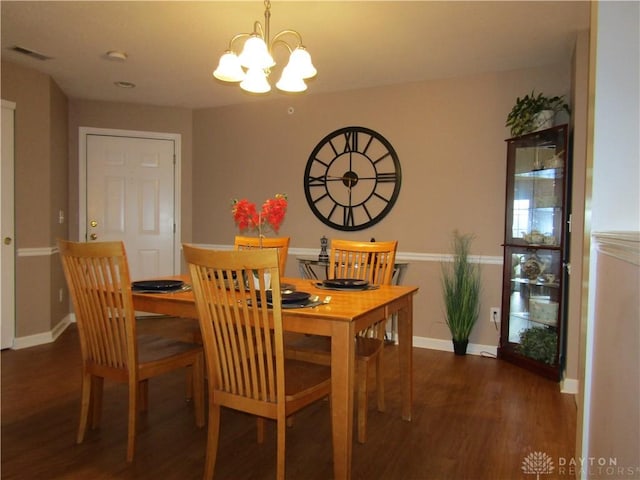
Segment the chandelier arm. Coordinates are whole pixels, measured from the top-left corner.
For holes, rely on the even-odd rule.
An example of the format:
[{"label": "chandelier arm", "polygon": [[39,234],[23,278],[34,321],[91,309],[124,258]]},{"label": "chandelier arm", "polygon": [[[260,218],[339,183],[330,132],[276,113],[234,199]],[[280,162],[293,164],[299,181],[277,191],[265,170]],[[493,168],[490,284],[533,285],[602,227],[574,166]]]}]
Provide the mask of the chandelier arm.
[{"label": "chandelier arm", "polygon": [[273,39],[275,40],[271,42],[270,49],[270,53],[274,54],[273,53],[273,51],[277,45],[284,45],[287,49],[290,55],[293,51],[293,49],[286,41],[279,39]]},{"label": "chandelier arm", "polygon": [[296,39],[298,43],[297,43],[296,47],[302,46],[302,38],[300,33],[294,30],[289,29],[285,29],[277,33],[270,42],[270,46],[274,46],[276,43],[280,42],[286,44],[288,47],[290,52],[293,50],[286,41],[280,38],[286,35],[293,35]]},{"label": "chandelier arm", "polygon": [[259,21],[255,21],[254,23],[253,32],[260,35],[267,44],[268,40],[268,24],[265,31],[262,25]]},{"label": "chandelier arm", "polygon": [[248,33],[240,33],[235,35],[234,35],[229,42],[228,50],[233,51],[233,43],[237,40],[242,38],[249,37],[252,35]]}]

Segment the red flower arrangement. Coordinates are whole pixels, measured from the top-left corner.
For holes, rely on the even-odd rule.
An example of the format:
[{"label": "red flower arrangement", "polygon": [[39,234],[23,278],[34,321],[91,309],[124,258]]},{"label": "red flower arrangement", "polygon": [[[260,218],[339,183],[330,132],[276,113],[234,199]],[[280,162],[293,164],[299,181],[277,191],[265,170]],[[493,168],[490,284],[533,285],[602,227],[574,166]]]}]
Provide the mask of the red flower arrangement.
[{"label": "red flower arrangement", "polygon": [[236,200],[233,201],[232,212],[234,220],[240,231],[251,230],[257,231],[260,238],[263,238],[263,232],[265,228],[269,227],[277,234],[284,219],[288,203],[286,195],[282,194],[276,194],[275,197],[267,199],[263,204],[260,212],[257,211],[255,204],[250,202],[246,199]]}]

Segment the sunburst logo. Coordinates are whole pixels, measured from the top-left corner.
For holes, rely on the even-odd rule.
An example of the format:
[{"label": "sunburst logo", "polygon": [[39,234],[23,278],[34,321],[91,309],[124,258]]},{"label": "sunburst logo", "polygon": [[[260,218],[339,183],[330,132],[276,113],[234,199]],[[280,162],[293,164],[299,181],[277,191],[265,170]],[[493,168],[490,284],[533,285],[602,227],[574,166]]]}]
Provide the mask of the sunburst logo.
[{"label": "sunburst logo", "polygon": [[536,474],[536,480],[540,480],[540,474],[551,474],[554,469],[552,458],[544,452],[530,452],[524,459],[522,463],[522,469],[525,474]]}]

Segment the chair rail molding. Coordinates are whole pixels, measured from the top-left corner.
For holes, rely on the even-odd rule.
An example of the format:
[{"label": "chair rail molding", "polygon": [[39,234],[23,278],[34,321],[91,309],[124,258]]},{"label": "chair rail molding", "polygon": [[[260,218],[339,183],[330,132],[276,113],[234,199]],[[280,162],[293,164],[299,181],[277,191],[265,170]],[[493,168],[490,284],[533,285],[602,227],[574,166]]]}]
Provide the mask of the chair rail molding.
[{"label": "chair rail molding", "polygon": [[[442,262],[452,262],[454,257],[450,254],[425,253],[411,252],[398,252],[395,259],[399,261]],[[498,265],[502,265],[503,261],[503,256],[494,256],[477,255],[469,257],[472,262],[481,264]],[[297,248],[289,247],[289,255],[297,256],[311,256],[318,255],[319,251],[317,248]],[[196,244],[202,248],[207,248],[221,250],[233,250],[234,246],[225,244]]]},{"label": "chair rail molding", "polygon": [[613,231],[611,232],[596,232],[592,234],[595,246],[598,252],[632,264],[640,266],[640,232],[634,231]]},{"label": "chair rail molding", "polygon": [[50,256],[58,253],[58,249],[55,245],[51,247],[43,247],[21,248],[17,248],[17,257],[27,257]]}]

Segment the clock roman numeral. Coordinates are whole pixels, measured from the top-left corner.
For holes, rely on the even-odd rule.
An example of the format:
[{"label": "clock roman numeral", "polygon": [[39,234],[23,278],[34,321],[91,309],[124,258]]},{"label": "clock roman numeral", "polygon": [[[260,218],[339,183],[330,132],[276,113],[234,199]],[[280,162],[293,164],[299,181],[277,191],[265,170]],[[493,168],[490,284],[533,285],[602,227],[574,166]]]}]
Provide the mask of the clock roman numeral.
[{"label": "clock roman numeral", "polygon": [[348,131],[344,133],[345,141],[344,152],[358,152],[358,133],[355,131]]},{"label": "clock roman numeral", "polygon": [[362,206],[369,220],[369,222],[373,218],[366,205],[367,204],[363,204]]},{"label": "clock roman numeral", "polygon": [[389,203],[390,201],[391,200],[381,195],[376,192],[375,192],[372,194],[386,203]]},{"label": "clock roman numeral", "polygon": [[366,155],[368,150],[372,143],[374,139],[374,137],[373,136],[369,136],[369,139],[364,148],[362,151],[362,155]]},{"label": "clock roman numeral", "polygon": [[344,206],[343,217],[343,225],[346,226],[354,226],[355,222],[353,208],[352,206]]},{"label": "clock roman numeral", "polygon": [[376,181],[380,183],[393,183],[397,181],[397,173],[395,172],[380,172],[376,174]]},{"label": "clock roman numeral", "polygon": [[390,152],[386,152],[386,153],[373,162],[374,165],[380,162],[392,154]]},{"label": "clock roman numeral", "polygon": [[323,194],[317,198],[313,199],[313,203],[316,204],[329,195],[327,194],[329,193],[325,193]]},{"label": "clock roman numeral", "polygon": [[326,175],[321,175],[323,176],[315,177],[309,176],[307,180],[307,185],[310,187],[324,187],[326,184]]}]

